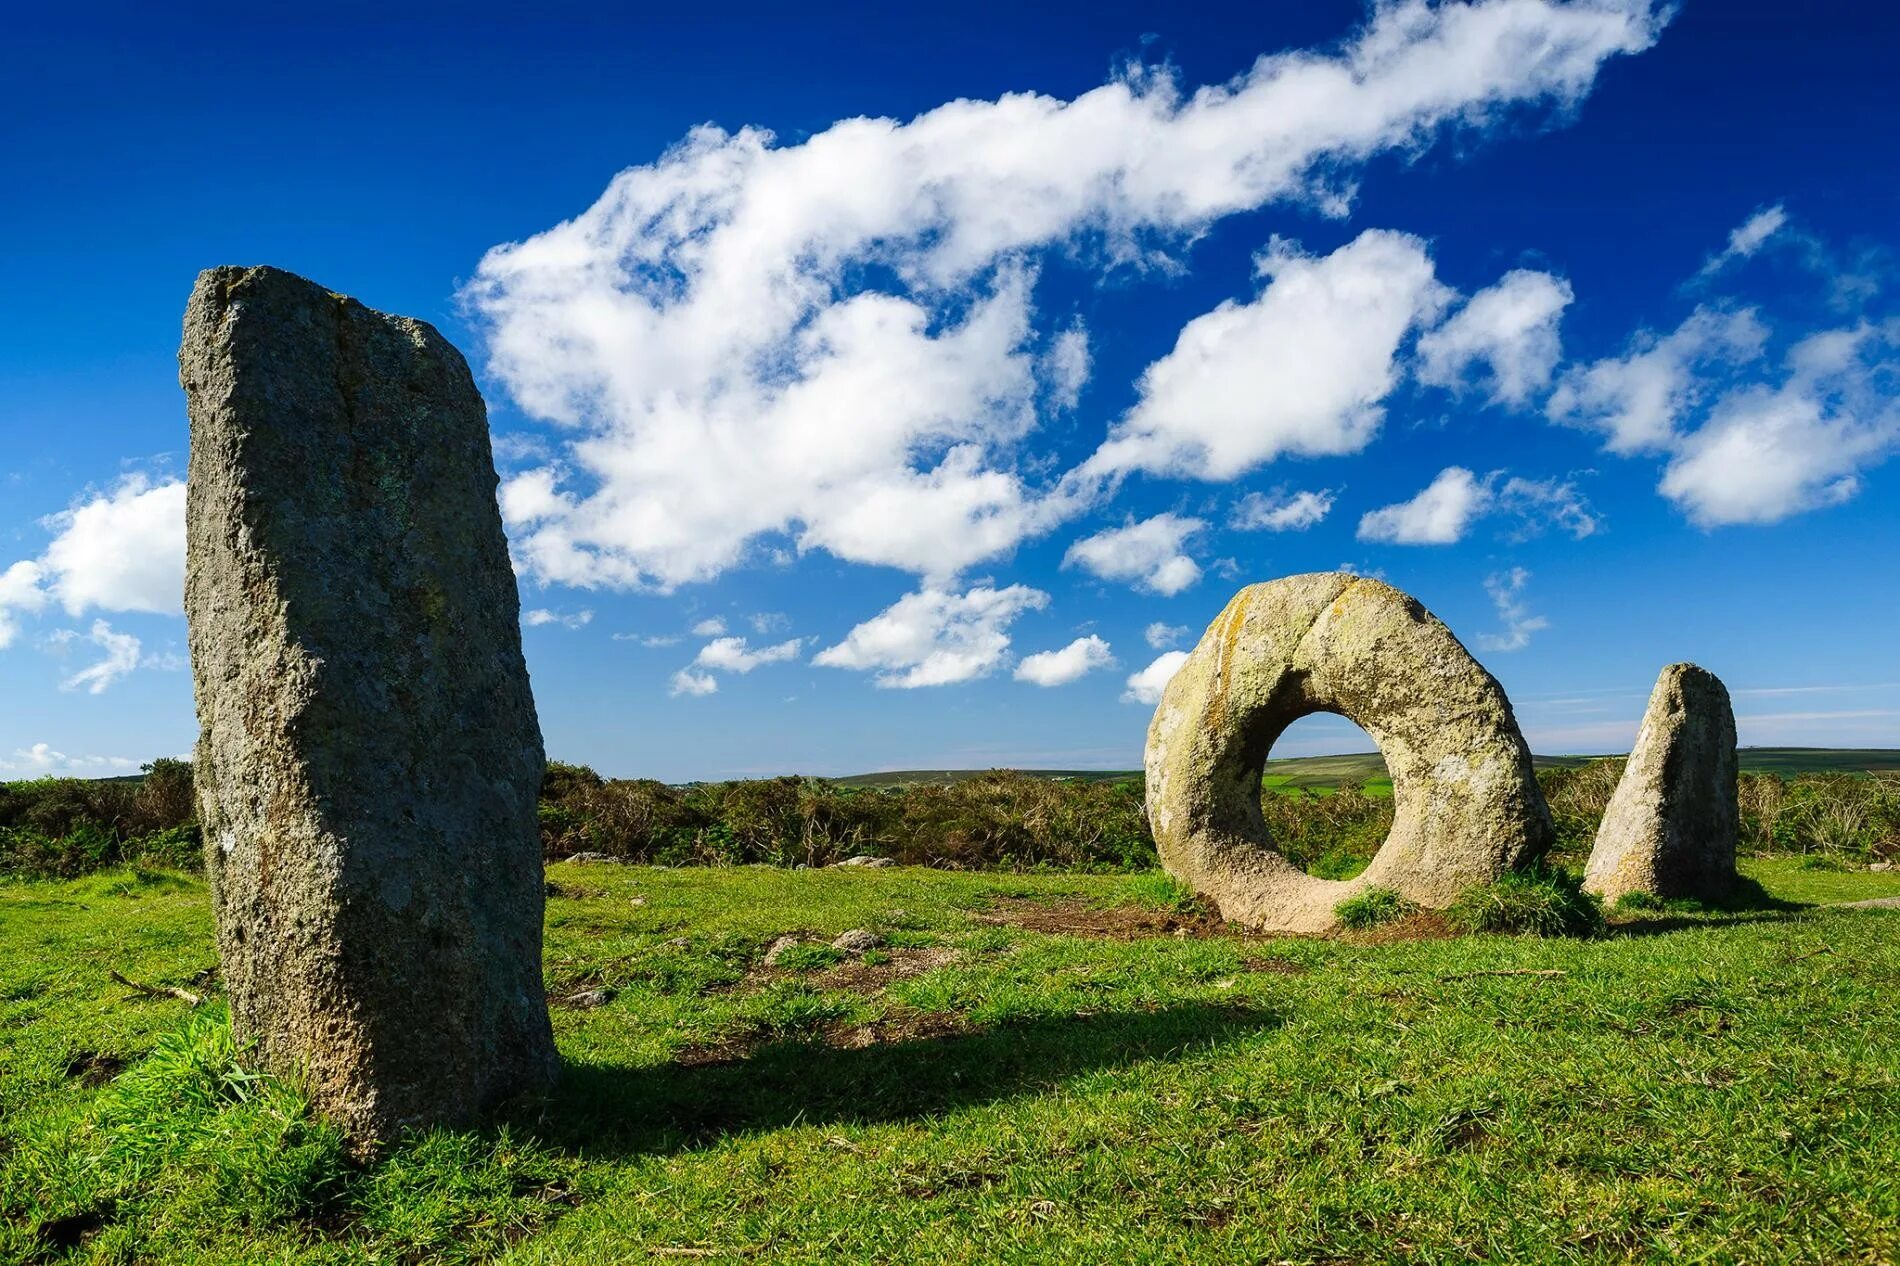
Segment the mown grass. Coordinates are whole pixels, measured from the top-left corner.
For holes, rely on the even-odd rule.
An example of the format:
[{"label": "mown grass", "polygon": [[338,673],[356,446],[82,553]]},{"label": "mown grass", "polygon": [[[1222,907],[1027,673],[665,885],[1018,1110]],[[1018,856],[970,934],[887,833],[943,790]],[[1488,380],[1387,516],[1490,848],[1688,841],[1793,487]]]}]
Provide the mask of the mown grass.
[{"label": "mown grass", "polygon": [[[432,1133],[358,1168],[289,1089],[248,1077],[213,997],[194,1017],[179,1000],[128,997],[105,973],[189,987],[214,962],[205,894],[197,879],[146,870],[0,886],[0,1260],[311,1262],[929,1261],[1622,1260],[1892,1260],[1900,1240],[1900,912],[1803,908],[1795,903],[1900,894],[1900,875],[1814,871],[1781,860],[1747,865],[1772,899],[1748,910],[1642,912],[1593,939],[1396,939],[1405,923],[1327,940],[1257,939],[1219,933],[1165,876],[552,866],[547,976],[566,1073],[558,1094],[486,1130]],[[812,954],[766,970],[764,948],[786,934],[814,947],[859,927],[882,942],[865,957]]]}]

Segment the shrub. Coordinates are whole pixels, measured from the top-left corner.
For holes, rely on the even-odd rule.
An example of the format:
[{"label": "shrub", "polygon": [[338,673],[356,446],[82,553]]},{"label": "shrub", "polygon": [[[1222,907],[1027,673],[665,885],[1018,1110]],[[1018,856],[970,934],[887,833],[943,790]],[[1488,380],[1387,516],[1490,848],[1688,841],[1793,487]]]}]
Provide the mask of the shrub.
[{"label": "shrub", "polygon": [[[807,777],[670,785],[647,779],[606,779],[589,767],[555,761],[545,768],[538,810],[544,855],[554,861],[585,850],[653,864],[824,866],[864,853],[940,868],[1143,870],[1158,864],[1138,778],[1112,782],[1044,778],[998,769],[959,782],[862,789]],[[0,874],[67,876],[127,863],[196,869],[201,863],[190,762],[159,758],[137,780],[51,778],[0,784]],[[1900,771],[1867,775],[1743,776],[1739,796],[1742,842],[1758,849],[1799,853],[1856,864],[1900,854]],[[1263,792],[1260,811],[1274,845],[1295,865],[1323,879],[1349,879],[1362,873],[1390,831],[1395,801],[1349,783],[1330,793],[1310,788]],[[1538,771],[1559,837],[1553,856],[1577,865],[1587,853],[1624,762],[1606,758],[1575,768]]]},{"label": "shrub", "polygon": [[137,784],[131,800],[131,829],[138,834],[156,833],[193,824],[196,819],[195,783],[192,762],[171,758],[159,758],[143,766],[143,776]]},{"label": "shrub", "polygon": [[1310,788],[1287,791],[1269,791],[1262,795],[1262,814],[1275,847],[1295,865],[1321,878],[1350,879],[1364,870],[1389,834],[1395,806],[1391,796],[1370,796],[1362,783],[1347,783],[1329,794]]},{"label": "shrub", "polygon": [[1583,890],[1580,877],[1560,868],[1540,866],[1507,874],[1492,883],[1474,886],[1461,895],[1446,913],[1452,924],[1464,931],[1476,933],[1534,934],[1541,936],[1592,936],[1604,930],[1605,922],[1600,899]]},{"label": "shrub", "polygon": [[1573,768],[1545,768],[1537,771],[1537,778],[1550,810],[1556,837],[1551,853],[1558,856],[1583,858],[1591,851],[1599,824],[1627,764],[1624,758],[1601,758]]},{"label": "shrub", "polygon": [[1395,921],[1411,912],[1415,907],[1394,890],[1386,887],[1372,887],[1335,905],[1334,912],[1342,926],[1355,930],[1368,929]]}]

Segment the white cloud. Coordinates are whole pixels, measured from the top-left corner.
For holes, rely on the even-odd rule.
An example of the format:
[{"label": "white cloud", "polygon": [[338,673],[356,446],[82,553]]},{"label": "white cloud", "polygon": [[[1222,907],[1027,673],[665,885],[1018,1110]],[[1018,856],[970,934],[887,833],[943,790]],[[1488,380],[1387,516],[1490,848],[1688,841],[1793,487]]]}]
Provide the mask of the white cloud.
[{"label": "white cloud", "polygon": [[1105,477],[1133,471],[1226,481],[1284,455],[1321,456],[1356,453],[1372,440],[1383,420],[1381,402],[1398,382],[1397,352],[1406,333],[1438,311],[1447,292],[1436,282],[1424,242],[1410,235],[1370,229],[1328,256],[1315,259],[1279,242],[1257,262],[1269,282],[1249,304],[1228,301],[1184,326],[1172,351],[1143,371],[1138,401],[1082,470],[1085,475]]},{"label": "white cloud", "polygon": [[1780,234],[1796,239],[1828,305],[1864,314],[1850,324],[1816,331],[1799,319],[1776,321],[1775,333],[1795,340],[1778,363],[1767,356],[1771,330],[1754,309],[1704,303],[1667,335],[1640,330],[1624,353],[1564,373],[1545,410],[1552,420],[1602,430],[1612,453],[1666,455],[1658,491],[1701,527],[1768,523],[1849,500],[1860,492],[1864,472],[1900,450],[1900,408],[1893,385],[1900,380],[1900,319],[1865,314],[1881,288],[1873,274],[1855,273],[1865,257],[1846,263],[1821,240],[1793,229],[1782,206],[1761,209],[1731,234],[1727,248],[1707,263],[1696,280],[1708,280],[1727,260],[1751,256]]},{"label": "white cloud", "polygon": [[1146,667],[1126,678],[1126,688],[1121,696],[1122,701],[1151,705],[1157,704],[1168,683],[1189,657],[1189,651],[1174,650],[1161,654]]},{"label": "white cloud", "polygon": [[558,625],[570,629],[577,629],[590,623],[593,617],[592,609],[584,609],[570,613],[563,613],[543,608],[537,608],[525,612],[522,618],[524,623],[532,627]]},{"label": "white cloud", "polygon": [[1607,451],[1623,455],[1670,450],[1679,438],[1679,423],[1708,393],[1702,370],[1711,367],[1735,368],[1760,357],[1768,334],[1752,309],[1728,312],[1704,306],[1698,308],[1674,331],[1662,337],[1646,330],[1633,337],[1627,354],[1568,369],[1561,377],[1545,408],[1551,421],[1602,431]]},{"label": "white cloud", "polygon": [[1171,596],[1193,585],[1201,576],[1201,568],[1183,552],[1184,543],[1207,526],[1200,519],[1175,515],[1169,512],[1116,529],[1109,529],[1074,542],[1065,553],[1062,567],[1080,566],[1101,579],[1123,582],[1154,593]]},{"label": "white cloud", "polygon": [[1478,642],[1482,649],[1500,652],[1514,652],[1528,646],[1534,633],[1548,628],[1548,622],[1544,617],[1532,615],[1523,599],[1523,593],[1531,574],[1523,567],[1514,567],[1508,572],[1492,574],[1484,582],[1486,590],[1493,602],[1504,628],[1503,633],[1479,635]]},{"label": "white cloud", "polygon": [[184,533],[185,487],[182,480],[153,484],[146,476],[136,475],[124,479],[112,492],[97,495],[43,521],[56,534],[39,562],[46,588],[69,614],[76,616],[93,609],[177,615],[182,613],[184,578]]},{"label": "white cloud", "polygon": [[1073,409],[1079,401],[1081,391],[1088,380],[1093,365],[1087,329],[1079,322],[1057,335],[1052,342],[1046,357],[1045,374],[1048,380],[1051,401],[1057,409]]},{"label": "white cloud", "polygon": [[788,616],[780,612],[757,612],[747,616],[747,621],[756,633],[763,636],[789,629],[791,622]]},{"label": "white cloud", "polygon": [[1159,650],[1172,646],[1190,633],[1191,629],[1185,625],[1172,625],[1158,621],[1149,624],[1144,631],[1144,639],[1150,648]]},{"label": "white cloud", "polygon": [[1594,534],[1602,524],[1590,503],[1570,480],[1506,477],[1507,471],[1494,471],[1480,478],[1464,467],[1447,467],[1424,489],[1410,500],[1367,512],[1361,519],[1357,532],[1360,540],[1398,544],[1451,544],[1461,540],[1472,525],[1486,516],[1508,516],[1516,522],[1506,536],[1518,541],[1534,538],[1553,526],[1579,540]]},{"label": "white cloud", "polygon": [[744,636],[728,636],[716,639],[700,649],[693,663],[694,667],[744,674],[762,665],[784,662],[796,659],[804,639],[793,639],[771,646],[751,650]]},{"label": "white cloud", "polygon": [[17,611],[36,612],[43,609],[47,601],[47,594],[41,586],[42,570],[37,563],[23,560],[13,564],[0,574],[0,650],[9,646],[20,630],[13,613]]},{"label": "white cloud", "polygon": [[134,635],[116,632],[103,620],[95,620],[86,637],[105,652],[104,657],[61,682],[61,689],[72,690],[84,687],[88,693],[96,695],[104,692],[109,686],[138,668],[141,662],[141,641]]},{"label": "white cloud", "polygon": [[1480,363],[1488,367],[1485,390],[1493,402],[1519,407],[1548,384],[1561,355],[1559,326],[1564,309],[1575,299],[1568,281],[1539,271],[1513,270],[1490,287],[1477,293],[1445,323],[1419,337],[1419,378],[1426,383],[1460,390],[1471,367]]},{"label": "white cloud", "polygon": [[610,639],[616,641],[630,641],[639,643],[644,649],[661,648],[676,645],[683,639],[677,634],[661,635],[644,635],[636,633],[612,633]]},{"label": "white cloud", "polygon": [[[1187,92],[1166,69],[1139,69],[1069,102],[1031,93],[949,103],[908,122],[851,118],[790,146],[762,131],[698,128],[659,160],[621,172],[596,204],[569,222],[486,255],[463,297],[486,331],[491,371],[525,411],[568,430],[563,453],[508,485],[515,557],[542,581],[666,589],[793,546],[914,572],[934,587],[1079,509],[1075,495],[1045,499],[1015,467],[1046,400],[1059,409],[1077,387],[1078,347],[1033,333],[1035,267],[1044,254],[1084,269],[1156,270],[1218,218],[1284,201],[1343,212],[1357,167],[1381,152],[1419,153],[1445,128],[1479,132],[1535,103],[1574,107],[1608,59],[1649,47],[1666,17],[1647,0],[1485,0],[1470,4],[1380,4],[1362,30],[1325,51],[1267,55],[1232,83]],[[1177,454],[1157,428],[1183,423],[1170,392],[1189,372],[1160,374],[1106,470],[1257,462],[1276,451],[1339,451],[1375,426],[1390,324],[1410,324],[1430,269],[1417,242],[1388,235],[1363,239],[1331,262],[1276,256],[1269,293],[1308,292],[1321,338],[1251,351],[1299,373],[1277,386],[1289,400],[1233,443],[1202,429],[1217,452]],[[1267,298],[1219,321],[1274,340],[1300,334],[1291,297]],[[1202,325],[1177,355],[1196,356],[1216,331]],[[1341,343],[1340,321],[1359,321],[1363,352]],[[1374,258],[1402,265],[1396,277],[1358,266]],[[1331,362],[1310,368],[1288,364],[1305,350]]]},{"label": "white cloud", "polygon": [[[40,613],[55,601],[73,617],[94,610],[182,615],[184,575],[184,483],[176,480],[155,484],[143,474],[126,477],[111,492],[90,494],[63,511],[40,520],[53,537],[38,561],[19,560],[0,572],[0,649],[9,646],[20,633],[19,613]],[[137,638],[115,633],[102,621],[94,623],[91,638],[108,651],[106,658],[63,684],[68,690],[83,685],[96,694],[139,664]],[[68,631],[59,641],[78,636]]]},{"label": "white cloud", "polygon": [[1289,494],[1277,489],[1271,496],[1251,491],[1235,505],[1229,525],[1238,530],[1303,531],[1317,524],[1325,518],[1334,504],[1335,494],[1330,488],[1316,491],[1306,490]]},{"label": "white cloud", "polygon": [[855,626],[843,641],[818,653],[813,664],[877,672],[876,683],[884,687],[906,688],[950,684],[986,676],[1002,662],[1010,644],[1006,629],[1021,613],[1047,606],[1048,594],[1019,584],[1000,589],[978,585],[963,594],[928,588],[906,595],[878,615]]},{"label": "white cloud", "polygon": [[558,467],[547,466],[525,471],[501,482],[498,489],[498,503],[504,523],[511,527],[527,525],[571,510],[574,501],[557,490],[563,474]]},{"label": "white cloud", "polygon": [[1783,205],[1776,204],[1758,210],[1732,232],[1724,249],[1709,258],[1700,272],[1703,277],[1711,276],[1731,261],[1752,257],[1774,236],[1786,226],[1789,218]]},{"label": "white cloud", "polygon": [[722,617],[709,617],[698,622],[692,626],[691,633],[698,637],[717,637],[723,635],[727,632],[727,625]]},{"label": "white cloud", "polygon": [[1095,669],[1110,666],[1115,662],[1108,642],[1098,636],[1090,635],[1075,640],[1061,649],[1036,653],[1025,657],[1017,666],[1014,675],[1017,680],[1027,681],[1042,687],[1052,687],[1073,682]]},{"label": "white cloud", "polygon": [[491,454],[497,466],[532,461],[544,461],[551,455],[551,450],[545,438],[538,435],[515,432],[491,432]]},{"label": "white cloud", "polygon": [[1588,501],[1578,490],[1573,481],[1556,479],[1532,480],[1511,476],[1497,491],[1494,504],[1497,511],[1515,516],[1520,523],[1514,535],[1519,540],[1537,536],[1548,526],[1554,525],[1577,539],[1589,537],[1600,529],[1601,521]]},{"label": "white cloud", "polygon": [[91,755],[71,756],[53,749],[44,741],[27,748],[15,749],[10,759],[0,758],[0,772],[28,778],[52,776],[105,776],[138,770],[140,762],[128,758]]},{"label": "white cloud", "polygon": [[1814,334],[1791,349],[1788,375],[1779,385],[1745,384],[1728,391],[1713,404],[1706,423],[1680,440],[1658,489],[1700,526],[1775,522],[1796,513],[1843,502],[1858,493],[1862,469],[1884,459],[1900,447],[1900,404],[1893,398],[1891,385],[1900,375],[1900,323],[1883,329],[1865,326]]},{"label": "white cloud", "polygon": [[1445,468],[1426,488],[1409,500],[1367,512],[1360,520],[1357,535],[1360,540],[1400,544],[1451,544],[1461,539],[1470,523],[1489,508],[1492,495],[1488,481],[1480,481],[1466,468],[1455,466]]},{"label": "white cloud", "polygon": [[675,672],[670,679],[669,693],[674,697],[684,696],[693,697],[709,695],[718,692],[718,680],[709,673],[695,670],[689,667]]}]

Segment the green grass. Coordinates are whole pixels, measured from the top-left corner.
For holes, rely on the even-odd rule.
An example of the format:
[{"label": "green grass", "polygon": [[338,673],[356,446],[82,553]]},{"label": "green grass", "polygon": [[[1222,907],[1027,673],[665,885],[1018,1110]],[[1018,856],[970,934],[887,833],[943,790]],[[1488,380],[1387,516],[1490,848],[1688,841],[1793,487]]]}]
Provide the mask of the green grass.
[{"label": "green grass", "polygon": [[1564,869],[1539,867],[1535,869],[1508,873],[1493,882],[1468,889],[1445,913],[1453,926],[1468,933],[1531,934],[1541,936],[1595,936],[1605,931],[1605,917],[1597,897],[1583,891],[1580,877]]},{"label": "green grass", "polygon": [[[1714,913],[1651,911],[1596,939],[1308,940],[1172,935],[1195,906],[1167,877],[554,866],[547,957],[551,993],[606,989],[607,1005],[553,1013],[567,1072],[560,1092],[492,1130],[425,1135],[368,1168],[351,1166],[290,1090],[247,1076],[213,999],[194,1019],[181,1001],[128,997],[106,974],[186,987],[214,962],[206,895],[197,880],[147,871],[0,885],[0,1259],[181,1262],[1057,1261],[1892,1260],[1900,1236],[1900,913],[1795,907],[1900,892],[1900,875],[1813,871],[1781,858],[1745,867],[1784,907]],[[875,962],[821,956],[768,972],[759,961],[773,938],[796,932],[816,945],[858,926],[881,935]]]},{"label": "green grass", "polygon": [[1403,917],[1415,908],[1393,889],[1381,887],[1373,887],[1336,905],[1333,911],[1343,927],[1350,930],[1364,930],[1390,923]]}]

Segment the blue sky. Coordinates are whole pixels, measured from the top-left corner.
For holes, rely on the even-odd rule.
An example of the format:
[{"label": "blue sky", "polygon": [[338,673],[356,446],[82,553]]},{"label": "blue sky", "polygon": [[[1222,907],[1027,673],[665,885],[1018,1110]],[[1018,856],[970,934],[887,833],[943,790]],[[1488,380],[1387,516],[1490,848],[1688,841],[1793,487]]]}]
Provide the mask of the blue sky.
[{"label": "blue sky", "polygon": [[[1416,593],[1504,682],[1538,751],[1608,751],[1627,745],[1658,668],[1690,658],[1730,683],[1745,744],[1900,745],[1899,589],[1889,547],[1899,523],[1899,97],[1890,72],[1900,20],[1882,5],[1757,3],[1482,0],[1472,4],[1052,5],[735,7],[648,17],[553,5],[534,18],[462,5],[393,22],[370,6],[326,5],[318,22],[203,5],[190,18],[132,9],[19,30],[0,66],[4,310],[0,325],[0,776],[116,771],[189,748],[195,733],[178,598],[185,421],[174,361],[182,303],[199,268],[269,262],[439,327],[468,354],[489,403],[525,611],[524,637],[549,753],[619,774],[672,778],[926,766],[1135,766],[1155,685],[1239,584],[1349,565]],[[1285,736],[1280,754],[1365,747],[1344,722],[1317,718]]]}]

